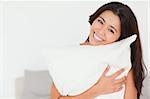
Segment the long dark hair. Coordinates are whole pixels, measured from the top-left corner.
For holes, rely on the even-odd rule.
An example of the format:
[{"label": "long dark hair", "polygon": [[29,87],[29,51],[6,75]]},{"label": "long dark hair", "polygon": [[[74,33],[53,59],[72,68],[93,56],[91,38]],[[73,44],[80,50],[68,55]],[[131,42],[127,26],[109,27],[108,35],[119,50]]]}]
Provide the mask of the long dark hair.
[{"label": "long dark hair", "polygon": [[[141,44],[139,32],[137,21],[137,20],[134,14],[130,8],[126,5],[122,3],[118,2],[110,2],[100,7],[94,14],[90,15],[89,20],[89,22],[92,26],[93,21],[103,12],[107,10],[108,10],[112,11],[115,15],[119,16],[121,24],[121,35],[119,39],[117,40],[121,40],[130,36],[134,34],[138,35],[137,36],[137,38],[135,42],[130,45],[131,49],[131,61],[132,65],[131,69],[133,72],[133,78],[135,85],[136,88],[138,93],[137,94],[137,99],[140,99],[141,92],[143,85],[143,81],[146,75],[146,70],[147,70],[143,60]],[[88,39],[85,41],[88,42],[89,40],[89,36]]]}]

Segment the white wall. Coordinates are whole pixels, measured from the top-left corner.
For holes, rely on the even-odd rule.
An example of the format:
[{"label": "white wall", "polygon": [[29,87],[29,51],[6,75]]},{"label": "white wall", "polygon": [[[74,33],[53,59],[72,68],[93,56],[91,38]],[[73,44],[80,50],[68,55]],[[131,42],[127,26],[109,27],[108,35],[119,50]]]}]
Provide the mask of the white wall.
[{"label": "white wall", "polygon": [[[2,87],[0,91],[0,96],[7,97],[14,97],[14,83],[16,78],[22,76],[25,69],[39,70],[48,69],[44,62],[40,53],[43,48],[48,47],[54,45],[77,44],[85,40],[88,34],[89,30],[89,26],[88,19],[91,14],[106,2],[99,2],[93,1],[95,2],[88,1],[84,2],[78,1],[71,1],[73,2],[66,1],[60,2],[62,1],[51,1],[41,2],[43,1],[27,2],[23,1],[21,2],[17,1],[12,2],[8,1],[9,2],[1,2],[0,5],[1,8],[0,13],[1,11],[0,17],[1,21],[0,28],[1,29],[0,34],[1,40],[0,44],[1,44],[0,50],[1,54],[0,61],[1,61],[0,70],[0,75],[2,82],[0,83],[0,87]],[[148,64],[148,8],[147,3],[149,3],[145,1],[131,2],[127,2],[123,1],[126,3],[132,8],[135,13],[137,17],[141,34],[142,44],[143,44],[144,58],[145,63]],[[143,89],[146,91],[148,89]]]},{"label": "white wall", "polygon": [[3,16],[2,18],[3,8],[1,1],[0,4],[0,98],[3,94],[3,70],[2,59],[2,55],[3,51],[2,53],[3,39],[2,33],[3,29],[2,31],[3,27],[2,28],[3,24]]}]

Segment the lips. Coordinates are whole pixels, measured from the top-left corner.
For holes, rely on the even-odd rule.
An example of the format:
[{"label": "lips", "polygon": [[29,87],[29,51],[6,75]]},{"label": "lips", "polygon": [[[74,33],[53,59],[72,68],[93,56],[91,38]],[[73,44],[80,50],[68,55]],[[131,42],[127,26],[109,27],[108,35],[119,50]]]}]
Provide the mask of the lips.
[{"label": "lips", "polygon": [[100,36],[96,35],[95,31],[94,34],[93,34],[95,39],[99,41],[104,41],[104,39]]}]

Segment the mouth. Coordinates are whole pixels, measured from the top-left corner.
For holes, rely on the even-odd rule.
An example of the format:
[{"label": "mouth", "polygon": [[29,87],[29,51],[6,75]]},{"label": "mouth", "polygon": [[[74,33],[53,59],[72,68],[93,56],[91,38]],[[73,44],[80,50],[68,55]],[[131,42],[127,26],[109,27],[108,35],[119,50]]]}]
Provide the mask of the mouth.
[{"label": "mouth", "polygon": [[95,31],[93,35],[94,37],[97,41],[104,41],[104,39],[100,36],[96,35]]}]

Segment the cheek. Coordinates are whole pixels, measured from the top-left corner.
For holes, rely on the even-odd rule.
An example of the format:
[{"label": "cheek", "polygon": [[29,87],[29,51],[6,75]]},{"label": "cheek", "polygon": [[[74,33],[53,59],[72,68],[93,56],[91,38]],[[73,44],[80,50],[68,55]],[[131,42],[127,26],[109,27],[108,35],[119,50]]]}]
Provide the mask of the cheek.
[{"label": "cheek", "polygon": [[104,36],[106,36],[106,40],[109,42],[111,42],[115,40],[115,36],[112,35],[114,34],[108,33]]},{"label": "cheek", "polygon": [[102,25],[96,22],[93,22],[92,27],[92,29],[101,29]]},{"label": "cheek", "polygon": [[107,42],[113,42],[117,41],[119,37],[117,36],[111,35],[107,35]]}]

